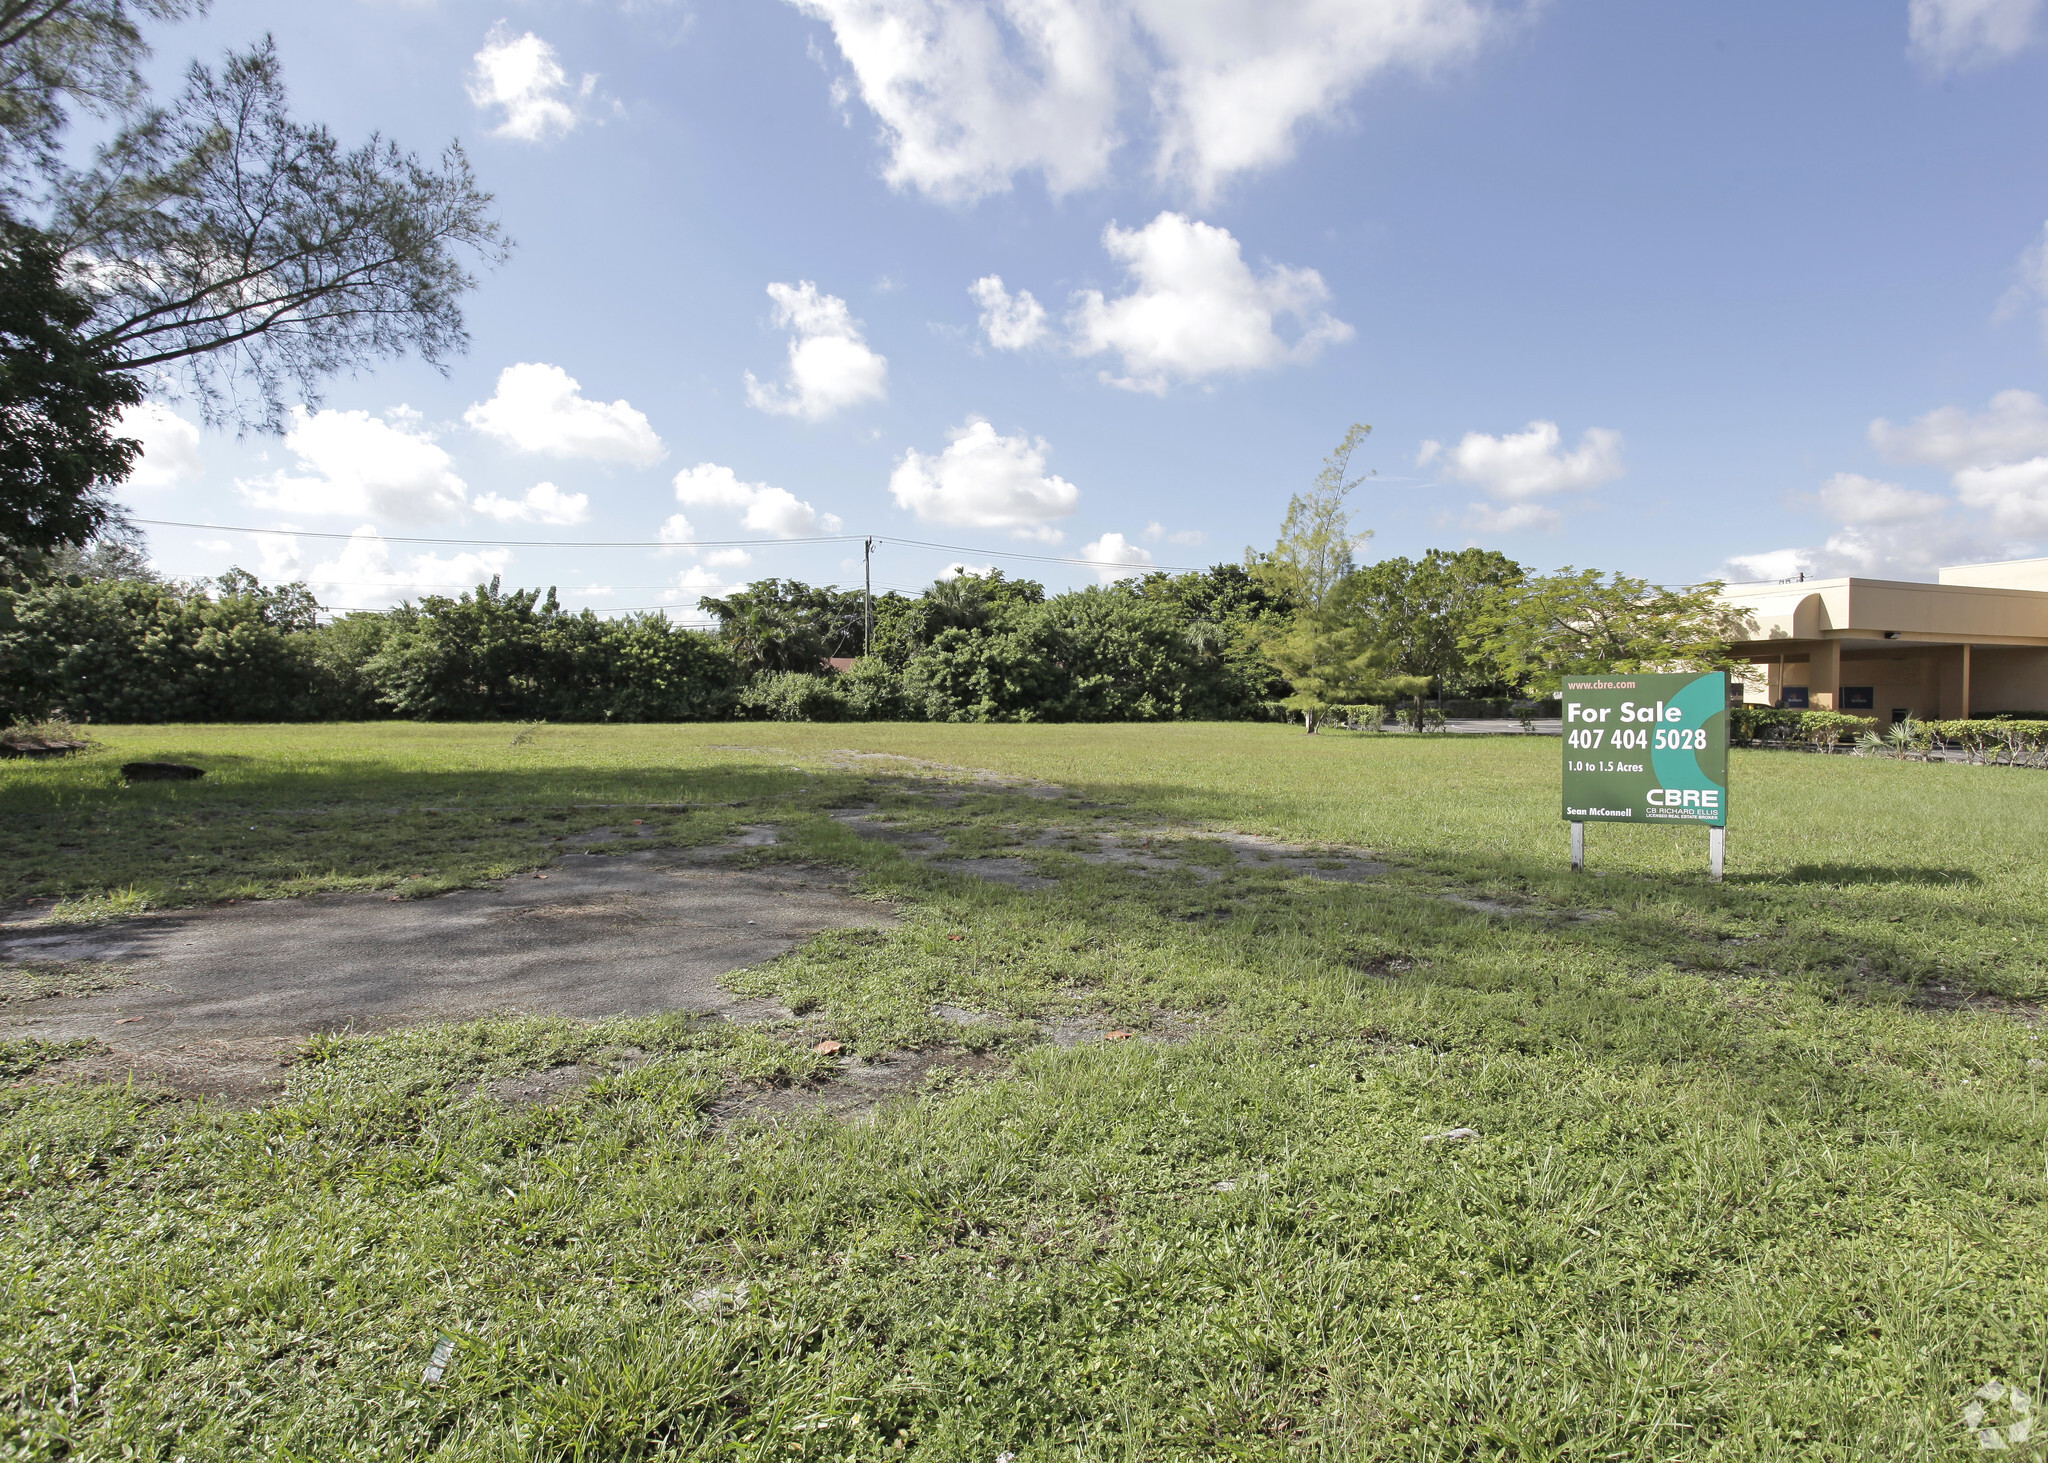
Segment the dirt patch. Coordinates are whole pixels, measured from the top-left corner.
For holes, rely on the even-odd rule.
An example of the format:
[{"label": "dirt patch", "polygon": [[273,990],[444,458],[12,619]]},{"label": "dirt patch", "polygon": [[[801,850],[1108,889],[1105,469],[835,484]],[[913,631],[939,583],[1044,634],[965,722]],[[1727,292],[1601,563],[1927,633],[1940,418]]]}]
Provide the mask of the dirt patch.
[{"label": "dirt patch", "polygon": [[1023,859],[1011,857],[983,857],[931,860],[929,866],[941,871],[961,874],[1023,890],[1037,890],[1057,887],[1058,880],[1035,874]]},{"label": "dirt patch", "polygon": [[1385,873],[1390,866],[1350,850],[1325,850],[1287,844],[1250,834],[1193,832],[1189,830],[1154,829],[1123,834],[1098,836],[1092,848],[1068,835],[1054,835],[1039,842],[1073,852],[1084,861],[1152,872],[1193,871],[1204,883],[1219,880],[1226,868],[1273,868],[1293,877],[1339,882],[1362,882]]},{"label": "dirt patch", "polygon": [[140,1092],[168,1098],[197,1097],[226,1107],[250,1107],[274,1098],[284,1090],[286,1071],[297,1058],[299,1040],[270,1038],[186,1041],[145,1050],[113,1046],[92,1055],[62,1059],[45,1066],[29,1081],[39,1083],[93,1081],[132,1085]]},{"label": "dirt patch", "polygon": [[550,902],[520,906],[503,912],[505,918],[521,921],[547,921],[593,919],[613,921],[631,921],[648,918],[643,899],[632,895],[607,895],[581,901]]},{"label": "dirt patch", "polygon": [[2029,1026],[2042,1025],[2045,1009],[2038,1004],[1942,983],[1922,983],[1905,989],[1904,1000],[1912,1008],[1933,1011],[1955,1011],[2012,1017]]},{"label": "dirt patch", "polygon": [[1482,897],[1446,893],[1439,896],[1443,901],[1489,916],[1503,918],[1558,920],[1568,923],[1585,923],[1614,917],[1612,910],[1562,909],[1544,906],[1511,903]]},{"label": "dirt patch", "polygon": [[1176,1045],[1189,1040],[1199,1032],[1201,1022],[1190,1013],[1162,1010],[1154,1013],[1151,1019],[1141,1024],[1118,1025],[1102,1018],[1086,1017],[1059,1018],[1040,1024],[1041,1035],[1051,1044],[1063,1047],[1131,1041],[1157,1045]]},{"label": "dirt patch", "polygon": [[769,1124],[799,1120],[819,1112],[847,1121],[865,1118],[890,1099],[907,1098],[945,1081],[994,1075],[1008,1069],[1008,1058],[951,1047],[890,1054],[876,1059],[850,1058],[840,1061],[830,1076],[820,1082],[782,1087],[738,1088],[710,1104],[705,1114],[714,1129],[731,1129],[753,1123]]},{"label": "dirt patch", "polygon": [[913,830],[879,819],[872,809],[835,810],[830,817],[863,839],[887,843],[914,857],[929,857],[944,850],[947,842],[941,835]]},{"label": "dirt patch", "polygon": [[0,965],[0,1006],[97,994],[139,984],[130,968],[105,962],[77,961],[54,964],[30,963],[9,967]]},{"label": "dirt patch", "polygon": [[[383,894],[343,894],[228,905],[58,929],[17,919],[0,923],[0,973],[9,995],[0,1005],[0,1038],[100,1038],[114,1050],[106,1062],[145,1066],[187,1091],[248,1084],[250,1073],[281,1049],[315,1032],[514,1014],[554,1014],[586,1019],[690,1010],[731,1019],[781,1019],[783,1007],[738,999],[718,983],[728,971],[773,959],[825,929],[886,927],[895,920],[891,907],[855,896],[837,875],[804,865],[752,870],[708,870],[658,850],[610,855],[564,855],[539,879],[527,876],[427,899],[393,901]],[[118,968],[121,982],[43,983],[36,971]]]},{"label": "dirt patch", "polygon": [[1001,1019],[997,1014],[952,1005],[941,1002],[930,1009],[933,1015],[957,1025],[977,1025]]},{"label": "dirt patch", "polygon": [[621,828],[602,826],[567,835],[562,841],[568,846],[587,846],[602,845],[632,839],[655,839],[661,836],[660,829],[641,823]]}]

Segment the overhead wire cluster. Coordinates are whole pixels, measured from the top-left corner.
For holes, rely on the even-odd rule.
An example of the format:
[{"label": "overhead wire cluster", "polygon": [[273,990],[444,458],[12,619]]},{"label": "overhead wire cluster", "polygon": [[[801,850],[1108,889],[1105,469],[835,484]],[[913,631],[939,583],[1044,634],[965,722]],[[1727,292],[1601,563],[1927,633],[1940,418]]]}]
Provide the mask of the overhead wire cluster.
[{"label": "overhead wire cluster", "polygon": [[[598,549],[689,550],[719,548],[773,548],[802,545],[867,542],[964,554],[974,556],[1150,572],[1197,572],[1198,566],[1139,564],[929,542],[884,535],[847,534],[764,539],[690,540],[613,540],[501,539],[378,535],[383,543],[451,547],[540,548],[567,550]],[[354,539],[356,534],[327,531],[262,528],[140,518],[132,520],[146,526],[343,541]]]}]

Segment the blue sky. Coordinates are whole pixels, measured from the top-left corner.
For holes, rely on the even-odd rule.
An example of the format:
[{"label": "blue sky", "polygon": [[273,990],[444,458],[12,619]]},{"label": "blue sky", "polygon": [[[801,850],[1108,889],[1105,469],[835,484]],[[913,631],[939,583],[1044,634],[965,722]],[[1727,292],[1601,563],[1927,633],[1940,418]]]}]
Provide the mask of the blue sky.
[{"label": "blue sky", "polygon": [[[298,538],[151,527],[151,550],[169,573],[308,577],[326,604],[371,608],[498,574],[604,610],[663,605],[694,621],[697,596],[765,575],[858,583],[859,545],[792,542],[842,532],[965,546],[981,553],[882,545],[877,584],[914,589],[953,563],[994,564],[1065,588],[1120,571],[997,554],[1199,566],[1271,544],[1286,505],[1353,420],[1372,424],[1357,523],[1377,533],[1366,557],[1480,543],[1539,568],[1596,565],[1672,582],[1831,573],[1928,578],[1937,564],[2048,553],[2048,0],[1667,4],[1461,0],[552,0],[336,0],[320,6],[218,0],[205,20],[156,32],[158,77],[272,32],[298,109],[353,142],[375,130],[428,154],[459,137],[519,247],[468,302],[473,348],[444,375],[406,361],[336,382],[284,439],[199,431],[191,405],[163,394],[136,425],[150,450],[125,499],[140,518],[299,531]],[[665,550],[405,544],[401,539],[676,542]]]}]

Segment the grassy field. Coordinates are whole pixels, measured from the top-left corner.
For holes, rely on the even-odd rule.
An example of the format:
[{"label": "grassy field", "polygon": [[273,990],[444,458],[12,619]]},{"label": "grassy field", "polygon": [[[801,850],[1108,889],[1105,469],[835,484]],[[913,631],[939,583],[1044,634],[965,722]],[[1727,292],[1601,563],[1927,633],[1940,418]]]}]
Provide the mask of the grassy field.
[{"label": "grassy field", "polygon": [[[79,919],[211,899],[366,886],[420,895],[541,865],[569,832],[640,816],[674,843],[715,843],[740,822],[777,824],[783,844],[733,856],[834,861],[905,912],[892,932],[830,935],[732,982],[800,1013],[780,1028],[658,1020],[486,1024],[310,1042],[282,1101],[234,1113],[137,1090],[37,1078],[52,1053],[5,1047],[0,1106],[0,1457],[995,1459],[1277,1458],[1890,1459],[1973,1454],[1963,1407],[1994,1379],[2041,1398],[2048,1375],[2048,1057],[2040,1040],[2048,778],[2025,771],[1737,752],[1728,882],[1708,883],[1702,831],[1592,829],[1593,878],[1566,872],[1554,740],[1318,736],[1269,727],[721,726],[107,728],[105,749],[68,765],[0,764],[0,897]],[[720,1098],[827,1077],[817,1034],[870,1054],[960,1040],[937,1003],[991,1012],[964,1059],[865,1121],[718,1122]],[[1054,887],[1023,892],[929,869],[825,816],[860,801],[964,854],[1021,852]],[[1358,885],[1223,864],[1202,833],[1229,829],[1371,850],[1394,868]],[[1184,867],[1168,874],[1082,862],[1061,837],[1173,825]],[[560,1105],[506,1106],[484,1084],[572,1060],[614,1072]],[[201,784],[121,787],[114,768],[132,757],[192,758],[213,770]],[[960,779],[847,751],[1053,781],[1073,798]],[[1122,1026],[1140,1039],[1056,1047],[1034,1035],[1058,1020]],[[420,1378],[443,1337],[453,1350],[438,1384]]]}]

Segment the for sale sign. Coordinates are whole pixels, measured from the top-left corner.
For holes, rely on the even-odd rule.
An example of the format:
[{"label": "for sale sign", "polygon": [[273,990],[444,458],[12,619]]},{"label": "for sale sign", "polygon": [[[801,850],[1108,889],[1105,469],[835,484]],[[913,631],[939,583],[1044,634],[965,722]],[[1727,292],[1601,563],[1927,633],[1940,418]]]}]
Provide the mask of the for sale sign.
[{"label": "for sale sign", "polygon": [[1704,674],[1619,673],[1565,678],[1563,685],[1563,815],[1566,820],[1660,822],[1725,827],[1727,819],[1727,676],[1720,672]]}]

